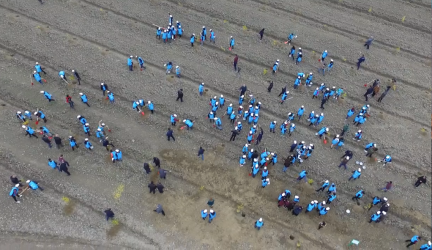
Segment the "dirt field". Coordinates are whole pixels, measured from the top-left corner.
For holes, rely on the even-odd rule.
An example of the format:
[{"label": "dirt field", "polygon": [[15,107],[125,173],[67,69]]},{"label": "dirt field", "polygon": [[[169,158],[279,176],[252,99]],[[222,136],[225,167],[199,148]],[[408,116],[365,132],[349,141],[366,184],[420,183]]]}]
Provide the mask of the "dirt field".
[{"label": "dirt field", "polygon": [[[406,240],[416,233],[423,236],[422,244],[431,239],[431,188],[426,184],[416,189],[412,186],[419,175],[426,175],[431,180],[431,153],[429,116],[431,95],[430,5],[427,1],[413,0],[356,1],[352,0],[295,1],[253,0],[214,1],[170,0],[123,1],[105,0],[48,0],[43,6],[37,1],[0,1],[0,82],[1,86],[0,109],[0,162],[3,212],[0,217],[1,249],[148,249],[346,249],[352,238],[360,241],[359,249],[403,249]],[[311,99],[313,89],[292,89],[297,72],[314,72],[314,86],[324,81],[329,86],[343,87],[348,95],[343,100],[327,102],[322,125],[329,127],[332,137],[342,129],[347,110],[354,106],[358,111],[364,104],[365,84],[378,77],[381,81],[381,93],[394,77],[399,82],[381,103],[370,97],[371,115],[363,127],[363,141],[350,140],[357,128],[351,125],[343,149],[331,149],[314,135],[318,128],[308,126],[306,119],[296,123],[297,129],[291,137],[267,132],[270,121],[284,122],[288,112],[296,112],[302,104],[306,108],[305,117],[310,111],[321,112],[319,99]],[[262,143],[252,149],[278,151],[279,163],[269,166],[271,185],[263,189],[259,178],[248,177],[249,167],[240,168],[238,162],[249,126],[243,121],[243,130],[235,142],[229,142],[231,126],[227,117],[223,117],[223,131],[217,130],[205,119],[209,110],[208,99],[222,94],[237,108],[238,88],[244,83],[263,105],[259,123],[265,131]],[[296,216],[276,206],[277,196],[286,188],[299,197],[304,208],[312,200],[327,200],[327,195],[314,192],[325,179],[337,183],[338,193],[329,213],[321,218],[315,212]],[[41,139],[28,139],[14,115],[17,110],[35,110],[40,107],[48,117],[46,125],[50,130],[61,135],[66,145],[61,149],[49,149]],[[76,115],[84,115],[90,123],[93,133],[101,119],[113,130],[108,135],[116,147],[123,151],[124,162],[112,164],[108,153],[93,135],[90,139],[96,149],[87,152],[81,142],[85,137]],[[315,144],[315,150],[311,159],[282,173],[282,165],[293,139]],[[11,188],[9,175],[38,180],[45,191],[25,193],[21,204],[15,204],[8,195]],[[147,176],[141,167],[155,156],[159,157],[168,173],[167,179],[161,181],[167,190],[162,194],[149,194],[147,186],[150,180],[159,181],[156,171]],[[156,40],[154,25],[167,26],[169,12],[181,22],[186,34],[168,45]],[[369,218],[376,208],[368,212],[365,207],[374,196],[388,197],[391,206],[385,222],[369,225]],[[194,120],[196,129],[189,131],[174,128],[175,143],[166,141],[166,129],[170,127],[169,116],[173,114]],[[367,142],[376,142],[379,148],[378,159],[391,153],[394,163],[386,167],[365,157],[362,149]],[[189,46],[190,33],[199,34],[203,25],[216,32],[216,44]],[[287,55],[290,47],[283,42],[291,31],[297,34],[294,45],[303,49],[303,62],[296,66]],[[71,177],[49,168],[47,158],[57,159],[61,153],[70,164]],[[335,68],[324,76],[317,74],[318,60],[324,49],[335,62]],[[200,219],[200,212],[211,197],[215,199],[216,219],[210,224]],[[145,60],[146,70],[129,72],[125,61],[129,55],[139,55]],[[140,98],[155,103],[155,115],[144,108],[145,116],[131,109],[132,101]],[[65,70],[69,73],[76,68],[83,80],[80,86],[74,80],[68,86],[58,78],[58,71]],[[48,81],[42,86],[30,78],[36,60],[49,73],[41,76]],[[164,63],[170,61],[182,68],[182,79],[165,75]],[[99,86],[100,82],[106,82],[115,95],[116,103],[111,104],[103,98]],[[354,159],[349,162],[347,171],[337,168],[340,158],[347,149],[354,151]],[[348,182],[351,172],[358,167],[354,161],[363,161],[367,167],[359,180]],[[282,105],[277,95],[286,83],[293,98]],[[115,223],[105,222],[103,212],[109,206],[117,214]],[[295,179],[304,168],[314,183],[296,183]],[[75,135],[81,147],[73,152],[67,144],[68,135]],[[350,199],[361,188],[366,193],[359,206]],[[232,71],[232,64],[235,52],[239,57],[240,75]],[[279,72],[272,77],[270,69],[276,59],[281,59]],[[79,101],[79,92],[88,94],[90,109]],[[49,91],[57,101],[48,103],[39,90]],[[176,102],[176,93],[181,87],[185,91],[184,103]],[[266,224],[259,232],[252,225],[261,216]],[[362,45],[371,34],[376,39],[368,51]],[[66,93],[76,102],[74,111],[64,102]],[[367,60],[357,72],[355,64],[362,53]],[[231,34],[236,40],[235,50],[228,51],[228,41]],[[391,179],[394,189],[386,193],[379,191]],[[198,84],[205,81],[206,95],[198,96]],[[153,212],[157,204],[163,204],[166,216]],[[206,149],[204,162],[196,156],[200,146]],[[325,220],[328,226],[317,232],[318,222]],[[273,92],[267,93],[268,80],[274,80]],[[263,27],[266,31],[262,42],[257,34]]]}]

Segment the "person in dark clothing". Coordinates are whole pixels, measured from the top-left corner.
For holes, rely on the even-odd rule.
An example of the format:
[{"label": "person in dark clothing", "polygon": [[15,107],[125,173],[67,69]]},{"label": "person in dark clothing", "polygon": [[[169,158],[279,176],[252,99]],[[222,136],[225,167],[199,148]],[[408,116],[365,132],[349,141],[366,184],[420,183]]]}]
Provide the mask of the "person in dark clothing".
[{"label": "person in dark clothing", "polygon": [[255,150],[251,157],[253,159],[257,159],[259,155],[257,151],[258,150]]},{"label": "person in dark clothing", "polygon": [[113,211],[112,212],[111,208],[108,208],[108,209],[104,211],[107,222],[109,219],[113,219],[115,215]]},{"label": "person in dark clothing", "polygon": [[326,222],[322,221],[324,222],[320,222],[318,227],[318,231],[319,230],[324,227],[326,226]]},{"label": "person in dark clothing", "polygon": [[49,148],[52,148],[51,141],[46,135],[43,135],[42,140],[46,143],[48,144]]},{"label": "person in dark clothing", "polygon": [[74,102],[73,102],[71,97],[68,95],[66,95],[66,104],[67,102],[70,106],[70,108],[74,109]]},{"label": "person in dark clothing", "polygon": [[366,49],[370,49],[369,48],[372,43],[374,39],[372,35],[365,43],[364,46],[366,46]]},{"label": "person in dark clothing", "polygon": [[261,140],[262,140],[263,134],[264,133],[262,128],[260,128],[260,132],[257,137],[256,140],[256,145],[258,145]]},{"label": "person in dark clothing", "polygon": [[326,109],[324,107],[324,105],[327,101],[329,99],[323,98],[321,104],[320,108],[322,109]]},{"label": "person in dark clothing", "polygon": [[159,158],[155,157],[153,159],[153,164],[154,162],[155,166],[159,168],[160,166],[160,162]]},{"label": "person in dark clothing", "polygon": [[418,177],[417,182],[416,180],[415,187],[421,186],[420,185],[427,182],[426,176],[420,176],[422,177]]},{"label": "person in dark clothing", "polygon": [[13,175],[9,177],[11,178],[10,179],[11,181],[14,185],[19,184],[20,188],[21,187],[24,185],[21,183],[21,179],[20,181],[17,176]]},{"label": "person in dark clothing", "polygon": [[377,152],[378,150],[378,148],[374,147],[370,147],[372,148],[367,149],[367,153],[366,156],[371,158],[373,154]]},{"label": "person in dark clothing", "polygon": [[173,130],[170,128],[168,128],[168,130],[166,134],[168,140],[169,142],[171,137],[175,142],[175,139],[173,135]]},{"label": "person in dark clothing", "polygon": [[157,187],[152,180],[151,182],[148,186],[148,187],[150,191],[150,193],[156,194],[155,193],[155,192],[157,188]]},{"label": "person in dark clothing", "polygon": [[144,163],[144,167],[143,167],[146,172],[146,174],[149,174],[151,171],[150,167],[148,163]]},{"label": "person in dark clothing", "polygon": [[63,147],[62,141],[58,134],[56,134],[53,138],[55,142],[57,148],[60,149],[62,147]]},{"label": "person in dark clothing", "polygon": [[204,151],[205,151],[201,146],[198,152],[198,157],[202,156],[201,157],[203,161],[204,159]]},{"label": "person in dark clothing", "polygon": [[234,67],[234,70],[237,71],[238,56],[236,53],[233,64]]},{"label": "person in dark clothing", "polygon": [[353,156],[353,152],[349,150],[348,150],[344,152],[346,153],[341,157],[341,159],[347,156],[351,157],[350,158],[350,160]]},{"label": "person in dark clothing", "polygon": [[285,204],[285,205],[289,211],[293,210],[295,206],[296,203],[292,201],[287,201]]},{"label": "person in dark clothing", "polygon": [[278,96],[279,97],[284,93],[286,92],[287,85],[285,85],[282,89]]},{"label": "person in dark clothing", "polygon": [[269,83],[268,92],[270,93],[273,87],[273,81],[270,81]]},{"label": "person in dark clothing", "polygon": [[264,33],[265,28],[264,28],[259,32],[260,38],[260,40],[262,40]]},{"label": "person in dark clothing", "polygon": [[373,93],[374,91],[374,89],[371,85],[367,90],[365,94],[364,95],[366,101],[368,101],[368,95]]},{"label": "person in dark clothing", "polygon": [[115,147],[112,143],[109,142],[108,137],[105,137],[103,141],[103,146],[106,147],[107,152],[108,151],[110,151],[110,146]]},{"label": "person in dark clothing", "polygon": [[247,87],[244,83],[243,86],[239,88],[240,92],[240,95],[238,96],[241,96],[245,94],[247,90]]},{"label": "person in dark clothing", "polygon": [[156,186],[157,190],[158,188],[159,193],[163,193],[164,186],[159,182]]},{"label": "person in dark clothing", "polygon": [[358,59],[357,66],[358,71],[362,62],[363,63],[365,60],[365,56],[363,55]]},{"label": "person in dark clothing", "polygon": [[79,85],[80,85],[81,78],[79,74],[76,70],[72,70],[72,72],[74,76],[77,80]]},{"label": "person in dark clothing", "polygon": [[183,89],[181,89],[178,91],[178,95],[176,101],[178,101],[180,99],[181,102],[183,102]]},{"label": "person in dark clothing", "polygon": [[207,203],[211,209],[213,207],[215,200],[212,198],[210,198]]},{"label": "person in dark clothing", "polygon": [[70,166],[68,162],[66,161],[64,161],[64,162],[60,164],[59,170],[60,172],[64,172],[69,176],[71,175],[68,170],[69,165]]},{"label": "person in dark clothing", "polygon": [[162,179],[166,179],[166,175],[167,171],[163,169],[159,166],[158,168],[159,170],[158,169],[159,173],[159,177]]},{"label": "person in dark clothing", "polygon": [[382,100],[387,94],[391,88],[391,86],[387,86],[386,90],[384,91],[378,99],[377,101],[379,102],[383,101]]},{"label": "person in dark clothing", "polygon": [[230,131],[232,132],[230,139],[230,141],[235,141],[236,136],[240,133],[238,131],[234,129],[235,130]]},{"label": "person in dark clothing", "polygon": [[303,208],[302,206],[295,206],[292,212],[293,215],[298,216],[301,212]]}]

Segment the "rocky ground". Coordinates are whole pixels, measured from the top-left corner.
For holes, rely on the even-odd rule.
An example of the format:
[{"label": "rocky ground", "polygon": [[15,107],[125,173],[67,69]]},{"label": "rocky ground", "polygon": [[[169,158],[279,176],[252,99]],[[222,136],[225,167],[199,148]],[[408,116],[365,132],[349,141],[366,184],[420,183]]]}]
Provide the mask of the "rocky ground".
[{"label": "rocky ground", "polygon": [[[52,0],[45,3],[0,0],[0,7],[1,129],[0,149],[4,211],[0,217],[1,249],[60,249],[260,249],[264,247],[271,249],[345,249],[351,239],[358,239],[362,249],[402,249],[405,240],[417,233],[431,239],[431,186],[412,187],[418,175],[430,175],[431,158],[429,132],[431,66],[429,4],[424,1],[354,1],[350,0],[300,1],[246,0],[224,1],[174,1]],[[271,185],[262,190],[259,178],[251,178],[247,167],[240,168],[238,162],[242,145],[246,142],[244,130],[235,142],[229,142],[231,126],[223,116],[223,131],[216,130],[206,119],[209,97],[222,95],[237,107],[238,89],[244,83],[263,105],[259,123],[265,130],[263,143],[253,149],[277,151],[280,163],[287,155],[287,149],[294,139],[316,144],[312,159],[283,173],[281,163],[269,166]],[[345,88],[347,95],[344,99],[326,104],[324,125],[331,128],[331,137],[343,128],[346,111],[353,106],[358,109],[364,105],[364,84],[379,77],[382,91],[393,77],[399,81],[381,104],[370,98],[371,116],[363,127],[364,139],[360,143],[351,140],[356,128],[351,126],[344,149],[331,149],[315,136],[317,128],[308,126],[306,119],[296,123],[298,128],[291,137],[267,132],[270,121],[284,122],[288,112],[296,112],[301,105],[305,105],[307,115],[311,111],[320,112],[320,101],[311,99],[312,89],[293,90],[292,86],[297,72],[315,72],[314,82]],[[41,139],[26,138],[15,116],[16,110],[44,110],[48,118],[47,127],[65,139],[72,134],[81,142],[85,137],[76,115],[86,116],[94,131],[100,119],[113,130],[108,135],[124,155],[124,162],[112,164],[109,155],[93,135],[90,139],[96,148],[90,152],[81,147],[73,152],[67,145],[61,149],[49,149]],[[312,200],[326,200],[326,196],[314,191],[325,178],[338,185],[338,198],[325,218],[313,213],[296,217],[276,205],[277,195],[287,188],[299,196],[304,206]],[[21,204],[15,204],[8,195],[11,185],[8,178],[13,174],[39,181],[46,191],[25,193]],[[155,39],[155,24],[166,26],[169,11],[184,26],[185,37],[166,45]],[[170,171],[163,183],[167,189],[164,194],[149,194],[147,187],[150,180],[159,181],[155,170],[147,176],[141,166],[155,156],[162,160],[162,166]],[[371,213],[365,207],[373,197],[386,195],[392,207],[385,221],[378,224],[368,224]],[[195,121],[193,132],[174,128],[175,142],[167,142],[165,134],[172,113]],[[379,145],[378,159],[389,153],[393,156],[393,165],[386,167],[364,158],[363,145],[372,141]],[[199,33],[203,25],[216,31],[216,44],[189,46],[190,33]],[[290,48],[284,43],[289,32],[296,32],[295,47],[303,47],[304,61],[296,66],[287,55]],[[70,163],[71,177],[47,167],[47,158],[56,158],[62,153]],[[326,48],[336,67],[324,77],[317,73],[319,55]],[[131,108],[132,101],[140,98],[154,101],[156,113],[152,115],[147,111],[143,117]],[[199,214],[210,197],[214,198],[217,217],[212,224],[199,220]],[[141,55],[146,62],[147,70],[128,72],[125,59],[130,55]],[[57,71],[72,69],[81,73],[83,80],[80,86],[73,79],[68,86],[58,78]],[[47,70],[46,84],[31,83],[32,67],[37,60]],[[166,76],[163,64],[170,61],[182,68],[183,78]],[[345,149],[353,150],[355,154],[346,171],[336,168]],[[367,167],[358,181],[347,182],[356,166],[353,161],[364,161]],[[113,105],[102,97],[99,82],[106,82],[117,98]],[[281,106],[277,94],[286,83],[293,97]],[[103,210],[112,207],[118,219],[112,223],[104,222]],[[294,182],[302,169],[308,170],[312,184]],[[262,72],[270,69],[276,59],[281,59],[279,72],[274,76]],[[350,199],[361,188],[366,194],[359,206]],[[240,74],[233,73],[231,64],[235,53],[239,55]],[[385,194],[377,190],[391,180],[395,183],[394,190]],[[365,54],[366,62],[358,72],[354,67],[360,54]],[[254,230],[253,223],[261,216],[266,224],[261,231]],[[84,106],[79,100],[79,92],[87,93],[91,107]],[[185,91],[184,103],[175,102],[176,93],[181,87]],[[369,50],[364,50],[363,43],[372,34],[376,39]],[[52,93],[57,102],[47,103],[40,90]],[[76,102],[74,111],[63,100],[68,93]],[[153,213],[157,203],[164,206],[166,217]],[[228,50],[228,37],[236,37],[236,46],[232,52]],[[206,82],[206,96],[198,96],[198,84]],[[206,149],[204,162],[195,155],[200,146]],[[329,225],[317,232],[317,224],[324,219]],[[268,80],[275,82],[273,92],[267,93]],[[260,42],[257,32],[266,27],[264,39]]]}]

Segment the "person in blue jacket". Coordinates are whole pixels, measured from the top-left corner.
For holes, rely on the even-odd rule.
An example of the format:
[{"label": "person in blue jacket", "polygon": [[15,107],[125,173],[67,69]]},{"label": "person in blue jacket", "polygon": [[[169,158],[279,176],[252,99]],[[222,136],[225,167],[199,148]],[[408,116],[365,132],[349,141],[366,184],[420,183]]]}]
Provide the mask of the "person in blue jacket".
[{"label": "person in blue jacket", "polygon": [[325,50],[322,54],[322,56],[321,61],[324,62],[324,61],[327,56],[327,50]]},{"label": "person in blue jacket", "polygon": [[261,218],[255,222],[254,227],[258,230],[262,229],[261,228],[264,224],[263,219]]},{"label": "person in blue jacket", "polygon": [[286,126],[287,124],[286,120],[283,124],[281,124],[280,128],[282,136],[283,135],[285,134],[287,130]]},{"label": "person in blue jacket", "polygon": [[286,92],[282,94],[281,101],[281,103],[282,105],[287,98],[289,93],[289,91],[286,91]]},{"label": "person in blue jacket", "polygon": [[323,191],[325,191],[325,188],[326,190],[329,185],[330,185],[328,180],[325,180],[320,188],[316,190],[316,192]]},{"label": "person in blue jacket", "polygon": [[34,71],[32,77],[33,75],[33,77],[35,80],[43,85],[42,79],[40,75],[37,71]]},{"label": "person in blue jacket", "polygon": [[330,207],[323,207],[323,208],[319,210],[319,216],[326,215],[330,209]]},{"label": "person in blue jacket", "polygon": [[230,45],[229,46],[230,50],[234,49],[235,41],[232,35],[230,38]]},{"label": "person in blue jacket", "polygon": [[378,211],[376,213],[372,215],[370,220],[369,223],[373,222],[378,223],[379,221],[380,216],[381,218],[381,213],[382,212]]},{"label": "person in blue jacket", "polygon": [[293,62],[295,59],[295,50],[296,52],[295,46],[291,46],[293,47],[291,48],[288,56],[292,58]]},{"label": "person in blue jacket", "polygon": [[178,37],[181,38],[183,33],[183,30],[180,24],[179,26],[178,24],[177,29]]},{"label": "person in blue jacket", "polygon": [[69,136],[69,143],[73,151],[74,151],[75,148],[78,148],[78,144],[77,146],[76,141],[74,137],[73,136]]},{"label": "person in blue jacket", "polygon": [[246,155],[242,155],[242,158],[241,156],[239,162],[240,166],[240,167],[244,166],[246,162]]},{"label": "person in blue jacket", "polygon": [[166,74],[170,74],[171,71],[173,66],[172,62],[169,62],[163,66],[166,66]]},{"label": "person in blue jacket", "polygon": [[39,73],[43,72],[45,75],[46,73],[42,67],[40,66],[38,62],[36,62],[34,68],[35,68],[37,73]]},{"label": "person in blue jacket", "polygon": [[195,46],[194,45],[195,39],[195,33],[193,33],[190,39],[191,47]]},{"label": "person in blue jacket", "polygon": [[207,220],[206,219],[208,215],[208,213],[207,209],[205,209],[201,211],[201,217],[203,220]]},{"label": "person in blue jacket", "polygon": [[290,45],[293,39],[297,37],[294,33],[290,33],[288,36],[288,41],[286,42]]},{"label": "person in blue jacket", "polygon": [[162,33],[162,39],[164,43],[166,43],[168,39],[168,34],[166,30],[165,29]]},{"label": "person in blue jacket", "polygon": [[420,248],[420,250],[431,250],[432,248],[431,244],[432,245],[431,241],[427,241],[429,242],[427,244],[423,244]]},{"label": "person in blue jacket", "polygon": [[47,92],[42,90],[42,91],[39,92],[45,96],[45,97],[49,102],[54,101],[55,101],[52,97],[52,95],[51,94]]},{"label": "person in blue jacket", "polygon": [[39,128],[42,132],[44,134],[48,136],[52,136],[52,135],[48,129],[49,128],[47,128],[44,126],[43,126]]},{"label": "person in blue jacket", "polygon": [[193,121],[189,119],[185,119],[184,118],[183,123],[185,123],[185,125],[186,125],[188,130],[193,129]]},{"label": "person in blue jacket", "polygon": [[384,162],[383,167],[387,165],[387,164],[392,162],[392,157],[390,155],[386,155],[381,161],[382,162]]},{"label": "person in blue jacket", "polygon": [[133,71],[133,59],[132,61],[133,56],[131,55],[127,60],[127,64],[129,68],[130,71]]},{"label": "person in blue jacket", "polygon": [[210,42],[216,43],[215,42],[215,34],[213,30],[211,28],[210,31]]},{"label": "person in blue jacket", "polygon": [[355,133],[355,137],[352,139],[359,141],[362,139],[362,130],[357,130],[359,131]]},{"label": "person in blue jacket", "polygon": [[264,188],[271,183],[270,182],[270,181],[267,177],[266,179],[262,179],[262,188]]},{"label": "person in blue jacket", "polygon": [[356,179],[360,178],[361,174],[361,168],[358,168],[360,169],[354,170],[352,176],[347,180],[350,181],[352,179],[356,180]]},{"label": "person in blue jacket", "polygon": [[359,190],[361,191],[358,191],[354,197],[353,196],[352,200],[356,200],[357,201],[361,198],[362,198],[365,193],[363,190]]},{"label": "person in blue jacket", "polygon": [[302,60],[302,52],[298,52],[296,61],[296,65],[298,65]]},{"label": "person in blue jacket", "polygon": [[408,248],[412,245],[416,244],[420,239],[421,241],[421,237],[417,235],[414,235],[411,239],[404,241],[407,242],[411,242],[407,245],[407,249]]},{"label": "person in blue jacket", "polygon": [[113,93],[109,91],[107,91],[107,95],[110,102],[111,103],[115,103],[115,98]]},{"label": "person in blue jacket", "polygon": [[273,69],[272,73],[275,74],[277,72],[279,65],[279,59],[277,59],[272,68]]},{"label": "person in blue jacket", "polygon": [[28,138],[34,137],[38,138],[39,137],[35,135],[35,133],[34,129],[33,129],[29,126],[22,125],[22,128],[25,129],[26,133],[25,136],[27,135],[30,137]]},{"label": "person in blue jacket", "polygon": [[105,136],[103,132],[99,127],[96,132],[96,135],[97,137],[100,141],[101,143],[105,138]]},{"label": "person in blue jacket", "polygon": [[258,165],[256,164],[252,169],[252,177],[255,178],[258,173],[259,173],[260,169]]},{"label": "person in blue jacket", "polygon": [[56,162],[50,158],[48,160],[48,165],[53,169],[58,169],[60,171],[59,167],[58,166],[57,162]]},{"label": "person in blue jacket", "polygon": [[17,200],[17,197],[21,197],[23,196],[19,194],[19,190],[20,184],[16,184],[11,190],[9,194],[15,201],[16,203],[20,203],[21,202]]},{"label": "person in blue jacket", "polygon": [[137,59],[140,66],[141,71],[146,68],[144,65],[145,62],[144,61],[141,57],[136,56]]},{"label": "person in blue jacket", "polygon": [[154,112],[154,106],[152,102],[150,101],[148,101],[148,107],[147,105],[148,108],[151,112],[152,115]]},{"label": "person in blue jacket", "polygon": [[199,95],[202,96],[204,91],[204,83],[201,83],[199,86],[199,90],[198,88],[199,92]]},{"label": "person in blue jacket", "polygon": [[336,197],[337,197],[335,192],[334,192],[330,194],[328,198],[326,203],[329,204],[331,204],[332,201],[336,199]]},{"label": "person in blue jacket", "polygon": [[312,84],[313,74],[314,73],[310,72],[306,80],[307,81],[305,81],[307,86],[311,86]]},{"label": "person in blue jacket", "polygon": [[85,138],[84,143],[85,147],[90,150],[94,149],[93,148],[93,147],[89,140],[87,139],[89,138]]},{"label": "person in blue jacket", "polygon": [[211,222],[216,216],[216,212],[214,210],[210,209],[209,218],[208,222],[211,223]]},{"label": "person in blue jacket", "polygon": [[91,136],[90,131],[89,123],[87,123],[83,125],[83,129],[86,135],[87,134],[89,136]]},{"label": "person in blue jacket", "polygon": [[115,150],[116,160],[118,161],[122,161],[122,151],[121,151],[118,149]]},{"label": "person in blue jacket", "polygon": [[297,89],[298,87],[301,83],[301,78],[302,77],[298,76],[295,81],[294,84],[294,89]]},{"label": "person in blue jacket", "polygon": [[64,71],[59,71],[59,77],[66,81],[67,83],[67,79]]},{"label": "person in blue jacket", "polygon": [[317,132],[319,133],[316,133],[317,136],[318,134],[321,139],[323,135],[328,133],[329,129],[325,127],[323,127]]},{"label": "person in blue jacket", "polygon": [[306,170],[302,170],[299,174],[299,178],[298,176],[297,181],[299,181],[303,179],[305,179],[305,181],[306,181],[307,171]]},{"label": "person in blue jacket", "polygon": [[85,94],[81,93],[79,93],[80,96],[83,103],[87,105],[89,108],[90,106],[88,102],[87,96]]},{"label": "person in blue jacket", "polygon": [[276,123],[278,122],[274,121],[272,122],[271,122],[269,126],[270,132],[276,133],[275,132]]},{"label": "person in blue jacket", "polygon": [[179,121],[177,119],[177,115],[176,114],[172,114],[170,117],[170,121],[172,126],[176,126],[176,122]]},{"label": "person in blue jacket", "polygon": [[303,115],[305,110],[304,111],[304,106],[302,105],[298,111],[297,113],[298,119],[299,121]]},{"label": "person in blue jacket", "polygon": [[331,59],[329,64],[328,65],[328,71],[327,69],[328,72],[333,68],[334,64],[334,63],[333,59]]},{"label": "person in blue jacket", "polygon": [[161,39],[161,35],[162,33],[161,27],[158,27],[156,31],[156,38],[157,38]]},{"label": "person in blue jacket", "polygon": [[312,210],[316,209],[318,203],[315,199],[315,201],[311,201],[311,203],[309,203],[306,209],[305,213],[311,212]]},{"label": "person in blue jacket", "polygon": [[335,194],[336,192],[336,187],[335,183],[332,183],[329,187],[328,192],[326,193],[330,194],[334,192]]},{"label": "person in blue jacket", "polygon": [[274,151],[274,153],[271,153],[272,159],[272,164],[275,165],[277,163],[278,159],[277,160],[277,155]]},{"label": "person in blue jacket", "polygon": [[27,180],[26,183],[28,184],[29,188],[33,190],[37,190],[39,189],[41,191],[45,190],[40,186],[38,182],[31,180]]},{"label": "person in blue jacket", "polygon": [[294,131],[296,127],[297,126],[293,123],[292,123],[289,128],[289,136],[291,136]]},{"label": "person in blue jacket", "polygon": [[262,177],[262,181],[264,179],[267,179],[269,172],[267,168],[268,167],[264,167],[261,173]]}]

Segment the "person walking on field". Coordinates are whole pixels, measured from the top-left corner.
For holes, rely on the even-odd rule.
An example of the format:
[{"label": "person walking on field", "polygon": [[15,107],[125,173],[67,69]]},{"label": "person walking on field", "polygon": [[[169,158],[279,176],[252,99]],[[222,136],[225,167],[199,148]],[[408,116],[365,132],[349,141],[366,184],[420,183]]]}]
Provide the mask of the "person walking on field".
[{"label": "person walking on field", "polygon": [[158,213],[161,213],[164,217],[165,215],[165,213],[161,204],[158,204],[156,209],[152,211],[154,211]]},{"label": "person walking on field", "polygon": [[233,64],[235,72],[236,70],[237,72],[237,67],[238,59],[239,59],[237,54],[236,53]]}]

